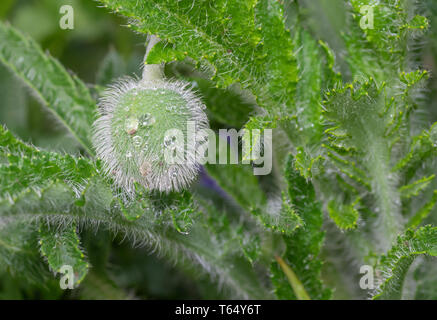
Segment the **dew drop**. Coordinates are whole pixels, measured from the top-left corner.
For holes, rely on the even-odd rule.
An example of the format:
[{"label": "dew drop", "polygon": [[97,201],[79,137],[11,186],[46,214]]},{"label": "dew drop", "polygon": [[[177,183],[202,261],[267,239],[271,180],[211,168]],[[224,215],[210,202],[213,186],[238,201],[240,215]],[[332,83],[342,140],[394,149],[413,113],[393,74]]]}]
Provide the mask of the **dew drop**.
[{"label": "dew drop", "polygon": [[176,141],[176,137],[174,136],[165,136],[164,141],[164,145],[165,147],[169,147],[174,145]]},{"label": "dew drop", "polygon": [[140,147],[142,143],[142,140],[141,136],[136,135],[136,136],[133,137],[133,143],[136,147]]},{"label": "dew drop", "polygon": [[140,120],[141,126],[146,127],[153,125],[156,121],[156,120],[150,113],[146,113],[140,117]]},{"label": "dew drop", "polygon": [[137,119],[131,117],[131,118],[126,119],[125,124],[125,130],[128,134],[132,135],[136,133],[138,129],[138,124],[139,124]]}]

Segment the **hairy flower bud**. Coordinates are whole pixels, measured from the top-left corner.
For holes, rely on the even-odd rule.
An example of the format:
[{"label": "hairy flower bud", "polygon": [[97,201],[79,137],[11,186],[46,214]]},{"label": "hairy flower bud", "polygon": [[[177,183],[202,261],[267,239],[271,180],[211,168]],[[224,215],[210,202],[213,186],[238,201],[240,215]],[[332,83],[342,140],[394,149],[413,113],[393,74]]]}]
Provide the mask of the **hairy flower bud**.
[{"label": "hairy flower bud", "polygon": [[[146,77],[140,80],[129,78],[122,79],[105,91],[99,103],[99,117],[94,124],[94,143],[98,156],[103,160],[105,173],[112,176],[117,184],[130,194],[134,191],[134,182],[138,182],[150,191],[157,190],[162,192],[179,191],[187,187],[196,177],[199,168],[199,164],[196,159],[195,148],[186,148],[191,142],[187,137],[187,124],[194,124],[196,130],[200,130],[208,127],[208,121],[204,110],[204,106],[198,97],[188,89],[186,83],[179,81],[169,81],[155,75],[151,77]],[[182,152],[184,159],[175,163],[169,162],[165,155],[169,152]],[[185,142],[181,144],[175,144],[175,137],[169,136],[168,132],[175,130],[183,133]]]}]

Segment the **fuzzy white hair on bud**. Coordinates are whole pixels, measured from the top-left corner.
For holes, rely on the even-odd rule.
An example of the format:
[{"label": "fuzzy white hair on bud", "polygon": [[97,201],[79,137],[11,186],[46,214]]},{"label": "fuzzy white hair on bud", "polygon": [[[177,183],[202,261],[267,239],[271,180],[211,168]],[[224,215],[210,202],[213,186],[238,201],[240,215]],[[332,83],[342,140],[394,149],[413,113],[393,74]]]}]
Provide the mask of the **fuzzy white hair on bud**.
[{"label": "fuzzy white hair on bud", "polygon": [[[207,116],[204,111],[205,107],[197,95],[190,90],[185,82],[165,79],[160,65],[146,65],[142,79],[124,78],[119,80],[105,91],[99,102],[99,116],[93,125],[93,140],[97,155],[102,160],[105,174],[112,177],[117,185],[121,187],[128,194],[133,194],[135,190],[133,183],[137,182],[150,191],[158,191],[163,192],[180,191],[188,187],[196,177],[200,166],[196,154],[196,142],[190,141],[187,134],[188,124],[194,125],[195,130],[201,130],[209,127]],[[169,162],[165,155],[170,147],[170,152],[182,152],[184,156],[183,161]],[[185,141],[183,146],[174,143],[175,137],[169,137],[167,132],[175,130],[182,133]]]}]

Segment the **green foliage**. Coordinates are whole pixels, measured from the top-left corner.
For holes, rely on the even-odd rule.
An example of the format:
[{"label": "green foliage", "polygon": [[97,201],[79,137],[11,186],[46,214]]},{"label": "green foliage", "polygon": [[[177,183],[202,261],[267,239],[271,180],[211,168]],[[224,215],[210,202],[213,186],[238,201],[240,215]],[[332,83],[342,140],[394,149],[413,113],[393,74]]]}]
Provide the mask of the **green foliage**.
[{"label": "green foliage", "polygon": [[418,254],[419,255],[424,254],[432,256],[437,256],[437,229],[430,226],[425,226],[415,231],[409,230],[404,235],[399,236],[396,243],[385,256],[382,256],[378,266],[378,269],[382,276],[381,284],[377,287],[374,299],[402,299],[402,288],[407,271]]},{"label": "green foliage", "polygon": [[69,130],[89,153],[93,155],[89,129],[92,123],[95,110],[95,103],[84,83],[75,76],[70,75],[58,61],[45,54],[37,44],[32,40],[1,21],[0,26],[0,37],[1,41],[0,54],[0,60],[7,66],[31,88],[39,99],[43,102],[62,124],[66,126]]},{"label": "green foliage", "polygon": [[122,58],[116,50],[112,48],[110,50],[102,61],[99,67],[98,71],[96,75],[96,83],[101,86],[105,86],[111,84],[114,78],[118,78],[124,75],[126,71],[126,67],[124,62]]},{"label": "green foliage", "polygon": [[[310,0],[288,1],[262,0],[172,1],[99,0],[108,9],[128,19],[126,34],[137,34],[138,41],[122,37],[103,50],[98,58],[71,64],[68,55],[60,60],[75,70],[90,69],[83,78],[96,83],[88,86],[45,51],[49,40],[36,42],[6,22],[0,22],[0,60],[68,130],[76,143],[71,153],[50,151],[25,142],[34,132],[23,135],[6,121],[0,127],[0,297],[33,297],[103,299],[174,297],[281,299],[363,298],[367,295],[359,287],[360,265],[376,265],[377,290],[372,294],[375,299],[399,299],[407,297],[407,281],[416,282],[414,298],[435,299],[435,258],[437,254],[436,202],[437,123],[427,97],[436,89],[428,85],[432,63],[422,64],[422,49],[428,27],[432,30],[435,17],[423,17],[416,1],[374,0]],[[96,100],[118,78],[138,70],[140,58],[118,48],[123,44],[145,42],[147,34],[160,38],[143,60],[146,65],[161,64],[166,76],[188,82],[195,93],[192,98],[208,107],[205,111],[214,132],[222,128],[240,130],[242,147],[228,157],[240,160],[238,164],[205,164],[198,179],[184,191],[164,193],[148,190],[136,180],[127,182],[133,191],[128,196],[115,181],[117,172],[106,175],[104,166],[93,150],[91,129],[96,117]],[[273,130],[272,173],[255,177],[253,146],[244,148],[246,142],[260,138],[254,131]],[[73,266],[76,290],[61,292],[57,281],[64,265]],[[373,7],[373,28],[361,28],[364,4]],[[4,85],[5,106],[27,103],[25,97],[15,99]],[[99,143],[114,141],[124,152],[128,146],[115,131]],[[13,11],[10,2],[0,5],[0,18]],[[106,11],[81,2],[79,6],[109,17]],[[218,153],[228,150],[228,140],[219,138]],[[167,293],[159,293],[171,280],[176,279]],[[9,75],[0,74],[0,85],[10,81]],[[63,50],[54,45],[55,54]],[[414,271],[410,268],[418,255]],[[120,154],[117,161],[127,161]]]},{"label": "green foliage", "polygon": [[305,290],[304,286],[302,284],[296,276],[292,269],[285,264],[285,263],[281,258],[277,257],[277,260],[282,269],[286,275],[289,281],[298,300],[310,300],[309,296],[308,295]]},{"label": "green foliage", "polygon": [[[208,71],[219,86],[223,87],[239,81],[244,87],[253,89],[260,104],[267,109],[273,108],[278,109],[278,104],[289,100],[295,88],[297,80],[296,64],[294,59],[292,42],[284,28],[282,5],[275,1],[218,1],[211,3],[204,2],[193,6],[191,1],[152,1],[138,5],[130,1],[122,0],[104,0],[103,4],[130,18],[132,22],[131,27],[139,32],[153,34],[173,45],[178,53],[167,54],[172,60],[176,57],[181,58],[181,54],[188,56],[203,66]],[[266,103],[273,100],[273,105]],[[161,21],[168,21],[164,25]]]},{"label": "green foliage", "polygon": [[[322,262],[319,256],[324,236],[324,232],[322,231],[323,215],[320,204],[315,198],[315,190],[311,183],[305,181],[294,168],[293,158],[290,156],[286,162],[285,176],[288,183],[288,193],[295,209],[302,218],[304,222],[304,226],[296,230],[293,235],[284,237],[286,248],[283,259],[288,266],[293,270],[297,277],[303,285],[311,299],[328,299],[331,295],[331,291],[325,287],[320,279],[320,274],[322,266]],[[295,298],[296,294],[291,289],[284,279],[285,275],[276,263],[273,263],[271,268],[272,276],[272,281],[275,286],[275,292],[278,298],[283,299]]]},{"label": "green foliage", "polygon": [[339,228],[344,229],[352,229],[356,228],[359,215],[357,210],[355,208],[355,203],[349,205],[345,205],[337,208],[337,204],[335,201],[331,201],[328,205],[328,212],[330,216],[338,226]]},{"label": "green foliage", "polygon": [[[387,76],[393,76],[397,73],[399,69],[404,70],[408,61],[407,57],[408,43],[409,39],[413,36],[417,36],[425,30],[428,26],[428,21],[425,17],[417,16],[410,18],[409,7],[410,3],[396,0],[384,0],[377,4],[371,0],[350,0],[350,13],[348,26],[351,33],[345,33],[344,36],[349,55],[348,61],[352,71],[354,79],[364,79],[372,77],[380,81],[388,81]],[[374,19],[374,23],[373,28],[360,29],[360,20],[364,17],[361,13],[361,8],[365,5],[373,7]]]},{"label": "green foliage", "polygon": [[56,274],[57,273],[62,272],[62,267],[65,265],[71,266],[74,271],[74,285],[79,285],[86,275],[88,270],[88,264],[84,259],[84,255],[78,246],[79,244],[79,239],[76,233],[75,225],[64,228],[55,230],[46,224],[42,223],[39,230],[40,239],[39,241],[41,253],[47,260],[51,270]]}]

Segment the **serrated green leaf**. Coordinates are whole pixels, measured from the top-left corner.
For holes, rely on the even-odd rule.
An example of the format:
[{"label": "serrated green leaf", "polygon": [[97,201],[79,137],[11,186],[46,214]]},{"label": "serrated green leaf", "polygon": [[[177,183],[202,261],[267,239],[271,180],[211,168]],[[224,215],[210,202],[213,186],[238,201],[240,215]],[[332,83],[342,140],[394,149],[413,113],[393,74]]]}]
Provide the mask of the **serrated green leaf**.
[{"label": "serrated green leaf", "polygon": [[414,196],[416,196],[428,186],[435,177],[435,175],[430,175],[432,176],[424,177],[410,184],[402,186],[399,190],[401,194],[401,196],[408,199]]},{"label": "serrated green leaf", "polygon": [[67,266],[72,267],[74,278],[72,279],[75,286],[79,285],[86,275],[88,271],[89,266],[85,259],[84,255],[79,246],[79,239],[76,233],[76,225],[61,228],[41,223],[39,230],[40,241],[39,241],[41,253],[47,260],[47,262],[51,270],[56,274],[63,272],[62,266]]},{"label": "serrated green leaf", "polygon": [[357,221],[359,216],[358,212],[355,207],[356,203],[345,205],[339,205],[335,200],[331,200],[328,205],[328,211],[329,215],[334,221],[339,228],[347,230],[348,229],[355,229],[357,226]]},{"label": "serrated green leaf", "polygon": [[290,235],[294,233],[296,229],[297,229],[303,225],[303,220],[293,208],[291,202],[284,193],[282,196],[282,203],[279,212],[274,212],[270,211],[266,208],[256,208],[252,210],[252,214],[253,214],[259,218],[264,227],[271,229],[275,231],[283,234]]},{"label": "serrated green leaf", "polygon": [[428,130],[424,130],[420,135],[413,137],[410,146],[409,151],[404,157],[399,160],[392,170],[394,171],[404,171],[409,181],[412,178],[416,172],[420,167],[424,161],[437,155],[437,122]]},{"label": "serrated green leaf", "polygon": [[299,122],[299,135],[305,137],[301,143],[306,145],[317,144],[321,139],[323,133],[323,129],[321,123],[322,108],[320,107],[321,101],[322,73],[322,60],[318,44],[306,30],[301,30],[296,33],[295,46],[300,48],[297,54],[297,58],[299,73],[299,80],[297,84],[296,95],[296,100],[297,104],[295,113]]},{"label": "serrated green leaf", "polygon": [[[386,0],[376,3],[371,0],[351,0],[349,16],[348,29],[344,34],[345,43],[348,50],[348,61],[355,79],[359,79],[372,77],[380,81],[386,80],[386,77],[395,74],[399,69],[403,70],[406,66],[406,53],[408,49],[408,41],[416,30],[425,30],[428,24],[426,18],[418,16],[409,21],[409,9],[407,3],[403,3],[396,0]],[[373,25],[366,26],[367,19],[372,19]],[[365,5],[369,9],[363,10]]]},{"label": "serrated green leaf", "polygon": [[[320,278],[322,263],[319,256],[324,237],[324,233],[321,229],[323,221],[323,215],[321,207],[315,198],[315,192],[311,183],[306,181],[295,169],[293,157],[290,155],[287,161],[285,174],[288,184],[288,192],[293,207],[302,219],[305,224],[296,230],[291,236],[284,236],[284,241],[286,245],[286,251],[282,258],[288,266],[290,266],[302,284],[311,299],[329,299],[331,293],[329,289],[325,288]],[[275,262],[271,267],[272,279],[276,296],[281,299],[294,299],[297,297],[286,280],[283,272]]]},{"label": "serrated green leaf", "polygon": [[262,55],[265,65],[265,75],[264,82],[268,89],[268,93],[273,97],[274,101],[282,101],[288,103],[292,102],[298,79],[298,73],[296,59],[294,55],[294,48],[289,31],[285,29],[283,4],[279,1],[265,0],[259,0],[255,6],[255,18],[256,24],[260,31],[260,35],[262,39]]},{"label": "serrated green leaf", "polygon": [[241,138],[243,147],[242,150],[242,161],[256,161],[261,155],[261,142],[263,133],[265,129],[272,129],[277,127],[276,119],[272,119],[267,116],[257,116],[255,117],[251,117],[247,123],[245,124],[243,133]]},{"label": "serrated green leaf", "polygon": [[51,276],[46,265],[41,260],[38,248],[38,238],[37,229],[34,224],[30,223],[24,219],[16,219],[3,224],[0,228],[0,269],[3,271],[8,271],[11,275],[20,279],[25,282],[35,283],[39,284],[47,280]]},{"label": "serrated green leaf", "polygon": [[[209,6],[204,2],[194,6],[188,1],[175,2],[171,1],[149,1],[138,5],[129,1],[117,0],[103,0],[104,4],[128,17],[135,19],[135,27],[138,31],[148,34],[153,34],[176,45],[180,52],[185,52],[197,61],[207,60],[216,67],[217,77],[225,86],[231,84],[232,79],[239,78],[239,74],[248,74],[242,69],[238,70],[237,56],[247,56],[244,46],[237,48],[236,52],[232,51],[231,44],[238,40],[253,48],[260,38],[254,38],[254,32],[246,32],[254,25],[253,16],[253,7],[250,1],[244,1],[239,4],[235,3],[217,2]],[[227,15],[242,17],[238,25],[234,25]],[[229,34],[229,37],[223,37],[223,34]],[[229,33],[233,29],[236,33]],[[226,33],[226,27],[230,30]],[[166,21],[165,25],[161,21]]]},{"label": "serrated green leaf", "polygon": [[428,216],[436,204],[437,202],[437,190],[435,190],[430,200],[412,216],[408,222],[407,226],[411,228],[415,228],[419,226]]},{"label": "serrated green leaf", "polygon": [[[396,179],[392,172],[403,165],[398,165],[393,169],[394,159],[403,157],[405,152],[392,153],[393,144],[408,143],[409,139],[407,133],[411,106],[409,102],[412,88],[420,82],[425,76],[422,71],[409,73],[401,73],[392,79],[392,83],[381,83],[371,78],[362,82],[358,82],[338,88],[334,88],[326,94],[327,98],[324,102],[324,116],[331,124],[331,129],[324,132],[328,134],[329,145],[325,144],[326,157],[343,175],[357,183],[362,185],[371,193],[373,201],[369,206],[376,206],[380,220],[379,225],[383,231],[377,233],[384,238],[376,240],[387,249],[400,230],[400,210],[397,204],[401,197]],[[402,164],[410,160],[401,160]]]},{"label": "serrated green leaf", "polygon": [[150,64],[158,64],[175,61],[181,61],[185,59],[186,55],[175,49],[173,44],[162,41],[154,45],[148,53],[145,63]]},{"label": "serrated green leaf", "polygon": [[396,243],[387,254],[381,258],[377,268],[382,276],[381,284],[379,285],[373,298],[376,299],[401,299],[404,280],[409,268],[414,260],[418,255],[425,254],[433,256],[437,256],[437,228],[429,226],[425,226],[415,231],[409,230],[403,235],[399,236]]},{"label": "serrated green leaf", "polygon": [[310,179],[312,176],[312,170],[323,160],[323,156],[318,156],[314,158],[311,158],[310,154],[305,151],[303,147],[298,147],[296,148],[297,152],[295,156],[295,167],[305,179]]},{"label": "serrated green leaf", "polygon": [[33,191],[37,194],[43,189],[51,185],[56,181],[61,181],[69,185],[71,190],[79,196],[86,184],[87,180],[96,174],[96,169],[92,163],[84,158],[78,158],[68,155],[63,156],[57,153],[41,151],[34,147],[25,144],[13,136],[12,133],[2,126],[0,126],[0,157],[4,160],[0,164],[0,191],[1,189],[0,199],[8,199],[14,202],[14,198],[25,192]]},{"label": "serrated green leaf", "polygon": [[[193,6],[191,1],[148,1],[139,5],[127,0],[101,0],[104,4],[131,19],[133,29],[146,34],[153,34],[175,47],[173,52],[166,51],[162,53],[161,57],[152,61],[159,61],[167,56],[171,59],[185,55],[200,63],[202,69],[211,73],[218,86],[225,87],[238,81],[245,88],[251,88],[260,103],[266,109],[279,108],[279,103],[292,101],[292,95],[295,89],[297,78],[297,72],[295,60],[293,54],[293,47],[289,33],[285,30],[282,4],[272,0],[218,1],[212,3],[205,1],[200,2]],[[265,101],[274,101],[273,106]],[[278,43],[278,37],[283,41]],[[157,50],[163,48],[158,46]]]}]

